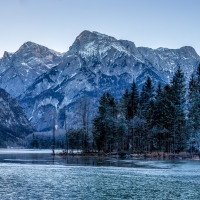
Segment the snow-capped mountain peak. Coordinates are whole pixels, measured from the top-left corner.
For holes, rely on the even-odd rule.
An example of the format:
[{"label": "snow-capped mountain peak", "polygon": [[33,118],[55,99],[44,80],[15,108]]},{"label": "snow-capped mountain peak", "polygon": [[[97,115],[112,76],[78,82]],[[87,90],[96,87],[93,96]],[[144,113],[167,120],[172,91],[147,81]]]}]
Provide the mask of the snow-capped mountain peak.
[{"label": "snow-capped mountain peak", "polygon": [[102,58],[106,56],[107,56],[108,52],[113,50],[128,54],[129,56],[130,52],[124,46],[122,43],[113,37],[108,36],[97,32],[83,31],[76,39],[72,46],[70,48],[68,54],[73,53],[71,54],[75,53],[79,54],[83,57],[85,58],[94,56]]}]

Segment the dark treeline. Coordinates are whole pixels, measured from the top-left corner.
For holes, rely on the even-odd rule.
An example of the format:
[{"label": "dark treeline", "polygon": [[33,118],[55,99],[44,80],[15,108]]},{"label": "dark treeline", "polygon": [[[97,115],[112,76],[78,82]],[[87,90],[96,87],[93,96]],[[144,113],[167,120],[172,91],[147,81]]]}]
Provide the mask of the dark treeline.
[{"label": "dark treeline", "polygon": [[[82,144],[82,138],[84,134],[84,130],[82,129],[70,129],[67,131],[68,139],[66,137],[66,131],[62,130],[56,130],[55,133],[55,138],[53,138],[53,136],[52,131],[44,132],[36,132],[29,135],[26,138],[23,142],[23,146],[27,147],[27,148],[46,149],[52,148],[53,142],[56,148],[67,149],[67,144],[68,146],[68,147],[71,151],[75,150],[79,149],[78,150],[83,149]],[[84,140],[85,148],[84,152],[85,151],[89,151],[88,147],[87,143],[88,144],[89,139],[88,138]]]},{"label": "dark treeline", "polygon": [[[179,66],[170,83],[163,86],[159,83],[154,87],[152,81],[148,76],[140,93],[134,81],[130,89],[126,89],[124,93],[120,99],[116,99],[108,92],[104,93],[99,102],[98,111],[96,116],[92,117],[92,126],[90,126],[90,114],[92,108],[88,99],[82,99],[78,104],[79,128],[67,128],[67,120],[65,114],[64,129],[62,133],[56,134],[56,148],[62,148],[67,151],[78,149],[84,152],[90,152],[94,151],[103,152],[122,151],[140,153],[157,151],[162,152],[169,152],[174,153],[182,151],[195,152],[199,152],[200,138],[200,64],[196,72],[191,77],[187,89],[186,86],[184,74]],[[29,136],[26,144],[28,147],[43,148],[50,148],[52,141],[52,136],[50,132],[47,134],[36,133]]]},{"label": "dark treeline", "polygon": [[140,94],[134,81],[130,90],[126,89],[120,100],[116,100],[109,92],[105,93],[101,98],[99,102],[98,114],[93,121],[93,134],[96,147],[99,151],[110,152],[114,150],[122,151],[143,152],[150,152],[154,151],[171,152],[173,153],[183,151],[195,152],[199,151],[199,140],[200,118],[200,64],[195,75],[192,75],[189,85],[189,89],[186,88],[184,75],[179,66],[170,83],[163,86],[163,88],[159,82],[155,89],[152,83],[152,80],[148,77],[142,88]]}]

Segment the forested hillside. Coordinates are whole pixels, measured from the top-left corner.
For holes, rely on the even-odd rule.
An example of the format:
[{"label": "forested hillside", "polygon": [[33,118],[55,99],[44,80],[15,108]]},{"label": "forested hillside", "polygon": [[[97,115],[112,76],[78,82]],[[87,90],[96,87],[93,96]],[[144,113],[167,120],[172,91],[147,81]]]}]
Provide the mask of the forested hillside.
[{"label": "forested hillside", "polygon": [[[200,64],[196,72],[191,76],[188,89],[186,86],[184,73],[179,66],[169,84],[162,86],[159,82],[155,87],[150,77],[147,77],[140,93],[135,82],[133,81],[131,88],[127,88],[121,98],[117,99],[108,92],[105,92],[99,101],[98,110],[97,114],[93,118],[93,123],[91,129],[88,123],[88,117],[91,111],[89,107],[89,102],[84,101],[79,108],[81,114],[82,120],[79,125],[80,129],[73,129],[67,126],[68,122],[65,114],[65,131],[61,134],[56,135],[58,139],[57,146],[66,149],[79,149],[84,152],[95,151],[111,152],[115,151],[126,152],[151,152],[155,151],[176,153],[182,151],[199,152],[200,136],[199,132],[200,128]],[[36,147],[43,146],[41,142],[46,136],[40,134],[32,135],[33,141],[29,135],[29,146]],[[52,135],[49,141],[49,147],[52,140]]]}]

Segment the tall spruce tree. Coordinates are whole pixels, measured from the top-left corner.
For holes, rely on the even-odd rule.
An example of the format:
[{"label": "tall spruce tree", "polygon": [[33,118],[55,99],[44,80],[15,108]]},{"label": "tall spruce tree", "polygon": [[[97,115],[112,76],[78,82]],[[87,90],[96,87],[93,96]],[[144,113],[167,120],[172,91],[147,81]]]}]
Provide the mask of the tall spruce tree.
[{"label": "tall spruce tree", "polygon": [[174,126],[175,136],[174,140],[175,150],[180,151],[184,149],[185,147],[185,143],[187,139],[187,135],[185,131],[185,114],[184,110],[185,106],[185,92],[186,94],[185,85],[185,79],[184,74],[180,68],[180,66],[179,66],[172,79],[171,84],[171,99],[175,107],[174,120]]},{"label": "tall spruce tree", "polygon": [[200,63],[197,68],[197,73],[196,71],[197,79],[197,85],[199,93],[200,93]]},{"label": "tall spruce tree", "polygon": [[131,123],[132,131],[131,137],[132,145],[132,151],[136,150],[135,149],[135,138],[134,123],[134,119],[137,114],[138,109],[139,105],[139,95],[135,81],[134,80],[131,87],[130,100],[130,119],[132,119],[132,125]]},{"label": "tall spruce tree", "polygon": [[155,99],[158,99],[163,93],[162,87],[160,82],[158,82],[158,86],[157,86]]},{"label": "tall spruce tree", "polygon": [[140,97],[140,100],[141,106],[143,113],[145,113],[149,102],[154,96],[154,89],[151,78],[148,76],[146,81],[143,86],[142,89]]},{"label": "tall spruce tree", "polygon": [[137,113],[138,108],[139,104],[139,94],[136,83],[135,82],[134,80],[131,87],[130,100],[130,118],[134,118],[134,117]]},{"label": "tall spruce tree", "polygon": [[195,98],[198,92],[198,89],[197,84],[198,86],[197,78],[195,78],[194,74],[192,74],[189,82],[189,89],[188,93],[189,99],[189,103],[191,104]]},{"label": "tall spruce tree", "polygon": [[133,151],[134,149],[134,130],[133,121],[135,116],[136,116],[139,104],[139,95],[136,84],[133,80],[133,82],[131,87],[131,91],[129,92],[127,88],[121,99],[121,107],[122,111],[124,114],[126,121],[127,126],[128,128],[127,133],[127,137],[126,148],[124,149],[128,150],[131,143],[132,149]]},{"label": "tall spruce tree", "polygon": [[189,97],[188,120],[188,124],[190,132],[190,139],[189,150],[193,152],[195,151],[199,151],[200,143],[199,145],[200,134],[199,136],[200,126],[200,65],[199,65],[196,72],[196,76],[192,75],[189,84]]},{"label": "tall spruce tree", "polygon": [[131,109],[130,98],[130,94],[128,89],[126,89],[121,99],[121,104],[120,106],[121,110],[121,114],[125,117],[125,121],[127,128],[127,133],[125,141],[125,148],[123,149],[128,150],[129,148],[130,132],[130,121]]},{"label": "tall spruce tree", "polygon": [[146,126],[146,131],[144,137],[144,143],[146,150],[146,151],[150,151],[151,152],[153,147],[153,143],[151,135],[151,131],[153,127],[153,116],[155,104],[155,100],[154,99],[150,99],[146,107],[145,116],[144,114],[145,118],[146,124],[145,128]]},{"label": "tall spruce tree", "polygon": [[143,144],[146,151],[151,149],[151,145],[152,145],[149,139],[149,132],[152,126],[152,117],[154,96],[154,89],[152,81],[150,77],[147,77],[146,81],[143,86],[142,89],[140,96],[140,105],[143,117],[146,123],[145,124],[145,129],[146,129],[143,133]]},{"label": "tall spruce tree", "polygon": [[156,149],[160,151],[164,151],[169,152],[172,147],[171,145],[173,141],[173,132],[174,112],[174,105],[171,100],[171,89],[169,85],[165,85],[164,89],[162,90],[160,83],[156,91],[156,94],[154,106],[153,119],[153,128],[154,146],[155,144],[154,149]]},{"label": "tall spruce tree", "polygon": [[105,93],[104,93],[99,102],[98,115],[94,118],[93,123],[93,133],[94,139],[96,143],[98,151],[102,150],[105,151],[111,151],[114,146],[115,139],[116,133],[116,123],[117,113],[116,102],[113,96],[107,92]]},{"label": "tall spruce tree", "polygon": [[129,121],[130,119],[131,110],[130,99],[130,94],[128,90],[129,89],[126,89],[121,99],[121,111],[123,115],[124,115],[126,120]]},{"label": "tall spruce tree", "polygon": [[117,129],[116,133],[116,137],[117,147],[118,151],[124,151],[126,149],[127,145],[126,142],[127,144],[127,140],[128,130],[127,121],[123,115],[119,117],[117,121],[116,127]]},{"label": "tall spruce tree", "polygon": [[162,109],[160,103],[161,105],[162,93],[163,93],[162,88],[160,82],[159,82],[156,90],[155,101],[151,103],[155,103],[151,106],[153,106],[153,109],[147,114],[150,115],[152,115],[147,118],[149,118],[149,121],[151,117],[152,116],[151,131],[150,130],[149,138],[151,145],[152,150],[161,150],[161,144],[162,139],[161,136],[162,126],[160,122],[160,121],[162,117]]}]

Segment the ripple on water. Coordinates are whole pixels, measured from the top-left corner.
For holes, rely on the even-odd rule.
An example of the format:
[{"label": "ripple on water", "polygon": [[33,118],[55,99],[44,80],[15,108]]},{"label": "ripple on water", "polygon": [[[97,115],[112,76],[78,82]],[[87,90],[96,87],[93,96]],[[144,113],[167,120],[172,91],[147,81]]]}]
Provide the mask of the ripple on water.
[{"label": "ripple on water", "polygon": [[200,170],[193,171],[187,167],[182,169],[172,168],[174,169],[149,169],[106,167],[74,166],[50,165],[11,164],[9,163],[0,164],[0,199],[4,200],[5,199],[42,199],[77,200],[81,199],[92,200],[100,199],[104,200],[117,199],[179,199],[199,199],[200,193]]}]

